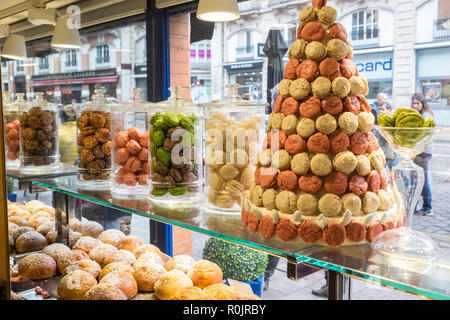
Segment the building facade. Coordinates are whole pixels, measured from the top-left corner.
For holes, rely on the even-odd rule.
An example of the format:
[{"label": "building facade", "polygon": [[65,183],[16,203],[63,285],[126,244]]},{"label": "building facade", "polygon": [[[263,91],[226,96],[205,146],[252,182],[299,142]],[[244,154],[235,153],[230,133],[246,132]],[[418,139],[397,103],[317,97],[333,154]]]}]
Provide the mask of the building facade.
[{"label": "building facade", "polygon": [[[354,48],[354,60],[357,65],[361,75],[368,79],[370,90],[369,100],[374,101],[378,93],[383,92],[389,95],[393,107],[410,106],[413,92],[420,92],[426,95],[431,105],[438,110],[450,107],[450,64],[441,62],[450,60],[450,2],[446,0],[401,0],[397,1],[371,0],[350,1],[346,0],[330,0],[328,4],[338,9],[338,22],[345,25]],[[299,24],[298,15],[311,2],[302,0],[253,0],[240,3],[241,19],[234,22],[216,24],[215,30],[211,45],[213,49],[211,62],[212,96],[216,98],[223,98],[225,84],[236,83],[241,85],[241,95],[250,99],[267,101],[267,58],[262,51],[270,29],[280,30],[288,47],[296,38],[296,32]],[[288,60],[286,54],[284,60],[285,64]]]},{"label": "building facade", "polygon": [[27,100],[33,99],[35,92],[43,92],[46,100],[64,105],[88,101],[96,88],[102,88],[108,97],[115,98],[119,101],[129,101],[133,87],[141,88],[141,94],[145,99],[147,87],[145,23],[135,23],[105,31],[81,34],[82,47],[78,50],[66,50],[40,57],[29,58],[26,63],[19,61],[3,62],[2,81],[4,92],[9,94],[13,98],[19,93],[25,93]]}]

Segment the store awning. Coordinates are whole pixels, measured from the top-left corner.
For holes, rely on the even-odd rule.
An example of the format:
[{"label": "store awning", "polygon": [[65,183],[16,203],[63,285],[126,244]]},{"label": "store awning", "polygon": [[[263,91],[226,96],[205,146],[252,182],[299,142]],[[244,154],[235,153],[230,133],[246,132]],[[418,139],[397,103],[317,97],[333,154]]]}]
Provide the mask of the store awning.
[{"label": "store awning", "polygon": [[62,85],[81,84],[85,84],[104,83],[117,82],[119,77],[117,74],[113,76],[96,77],[90,78],[77,78],[67,79],[51,80],[35,81],[31,81],[31,86],[34,87],[45,86]]}]

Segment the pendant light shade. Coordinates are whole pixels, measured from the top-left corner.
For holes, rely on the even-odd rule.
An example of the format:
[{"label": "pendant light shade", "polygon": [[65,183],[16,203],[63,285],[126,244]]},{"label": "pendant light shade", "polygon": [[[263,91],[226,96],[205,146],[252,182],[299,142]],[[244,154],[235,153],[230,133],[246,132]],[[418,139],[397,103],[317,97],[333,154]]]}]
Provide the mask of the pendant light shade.
[{"label": "pendant light shade", "polygon": [[71,49],[79,49],[81,46],[80,36],[77,28],[69,29],[67,25],[67,16],[63,16],[58,19],[56,24],[51,42],[51,46],[64,49],[64,48]]},{"label": "pendant light shade", "polygon": [[204,21],[213,22],[222,22],[233,21],[239,19],[240,15],[237,0],[200,0],[199,3],[197,13],[197,18]]},{"label": "pendant light shade", "polygon": [[6,39],[1,52],[1,56],[6,58],[18,60],[26,60],[27,56],[25,44],[25,40],[24,36],[16,34],[10,34],[7,39]]}]

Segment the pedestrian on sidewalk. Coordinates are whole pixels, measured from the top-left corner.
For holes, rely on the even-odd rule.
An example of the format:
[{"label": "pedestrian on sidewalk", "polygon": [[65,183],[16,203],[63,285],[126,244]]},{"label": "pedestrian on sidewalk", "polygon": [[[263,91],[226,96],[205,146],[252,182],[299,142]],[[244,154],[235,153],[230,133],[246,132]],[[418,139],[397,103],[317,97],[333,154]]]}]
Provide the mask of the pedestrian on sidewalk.
[{"label": "pedestrian on sidewalk", "polygon": [[[431,181],[429,171],[429,163],[432,158],[433,148],[431,140],[426,146],[424,152],[416,156],[414,161],[417,165],[421,166],[424,170],[425,176],[425,183],[421,194],[423,201],[423,205],[421,209],[415,211],[415,215],[426,216],[433,216],[432,203],[432,196]],[[432,109],[428,106],[426,99],[423,94],[417,93],[412,96],[412,108],[419,112],[425,117],[433,117],[434,113]]]}]

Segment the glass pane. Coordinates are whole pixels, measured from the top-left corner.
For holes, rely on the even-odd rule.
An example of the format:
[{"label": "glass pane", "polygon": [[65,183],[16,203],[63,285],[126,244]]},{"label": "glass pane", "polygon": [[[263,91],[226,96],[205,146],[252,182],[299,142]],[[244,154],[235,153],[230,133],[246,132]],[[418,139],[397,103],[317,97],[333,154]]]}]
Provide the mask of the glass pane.
[{"label": "glass pane", "polygon": [[[131,90],[122,88],[140,87],[142,97],[146,99],[146,55],[145,20],[134,19],[138,22],[116,24],[106,26],[80,30],[80,36],[82,45],[79,50],[56,50],[49,45],[50,40],[33,43],[29,48],[29,62],[35,65],[24,68],[21,64],[13,61],[5,63],[8,65],[15,64],[15,68],[2,68],[2,84],[10,89],[3,94],[9,94],[13,100],[18,93],[25,93],[28,101],[32,100],[37,92],[44,92],[44,97],[47,101],[67,106],[88,101],[96,88],[103,88],[110,99],[129,101],[131,94]],[[40,58],[32,55],[33,52],[39,52]]]}]

